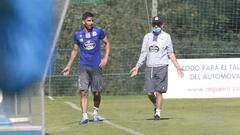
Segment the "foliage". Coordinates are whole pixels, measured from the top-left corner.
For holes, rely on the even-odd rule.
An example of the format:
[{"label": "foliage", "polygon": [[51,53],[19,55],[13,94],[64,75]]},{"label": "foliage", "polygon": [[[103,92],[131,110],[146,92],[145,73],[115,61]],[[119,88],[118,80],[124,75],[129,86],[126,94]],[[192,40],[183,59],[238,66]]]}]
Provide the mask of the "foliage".
[{"label": "foliage", "polygon": [[[52,76],[49,76],[47,84],[51,85],[46,92],[56,95],[74,95],[77,88],[77,83],[76,85],[78,64],[76,59],[70,76],[71,77],[62,77],[61,72],[67,63],[73,43],[73,34],[81,25],[81,16],[83,12],[89,11],[94,12],[96,25],[104,28],[111,42],[112,46],[109,62],[103,73],[105,81],[105,94],[112,95],[116,95],[137,94],[142,93],[143,83],[143,76],[141,75],[134,79],[129,78],[129,71],[136,63],[140,53],[142,38],[150,30],[149,25],[149,21],[151,17],[151,0],[138,0],[134,1],[130,0],[71,0],[71,2],[66,15],[58,43],[53,67],[51,71]],[[239,43],[240,35],[240,21],[239,17],[240,11],[240,0],[163,0],[158,0],[158,14],[161,15],[164,21],[164,30],[171,34],[174,46],[174,48],[178,58],[202,58],[239,57],[240,55]],[[144,68],[140,68],[142,73]]]}]

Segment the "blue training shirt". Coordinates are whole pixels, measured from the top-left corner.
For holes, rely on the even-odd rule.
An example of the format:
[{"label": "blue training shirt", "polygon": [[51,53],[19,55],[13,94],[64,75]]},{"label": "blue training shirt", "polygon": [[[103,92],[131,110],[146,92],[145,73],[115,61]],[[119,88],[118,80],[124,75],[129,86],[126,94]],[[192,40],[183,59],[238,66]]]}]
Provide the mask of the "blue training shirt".
[{"label": "blue training shirt", "polygon": [[101,61],[101,41],[106,35],[106,33],[101,28],[94,26],[93,27],[91,32],[85,32],[82,27],[78,32],[75,32],[74,35],[74,43],[80,46],[80,60],[79,62],[80,66],[91,67],[98,68]]}]

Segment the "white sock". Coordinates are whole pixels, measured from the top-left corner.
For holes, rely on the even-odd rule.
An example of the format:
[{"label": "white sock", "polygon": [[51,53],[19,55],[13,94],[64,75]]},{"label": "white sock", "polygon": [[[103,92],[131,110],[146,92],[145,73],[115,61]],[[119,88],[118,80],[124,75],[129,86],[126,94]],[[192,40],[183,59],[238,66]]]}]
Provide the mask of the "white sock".
[{"label": "white sock", "polygon": [[99,108],[95,107],[94,108],[93,115],[97,115],[99,110]]},{"label": "white sock", "polygon": [[88,119],[88,114],[86,113],[81,114],[83,115],[83,119]]},{"label": "white sock", "polygon": [[159,115],[160,116],[161,109],[160,111],[160,109],[156,109],[156,111],[155,115]]}]

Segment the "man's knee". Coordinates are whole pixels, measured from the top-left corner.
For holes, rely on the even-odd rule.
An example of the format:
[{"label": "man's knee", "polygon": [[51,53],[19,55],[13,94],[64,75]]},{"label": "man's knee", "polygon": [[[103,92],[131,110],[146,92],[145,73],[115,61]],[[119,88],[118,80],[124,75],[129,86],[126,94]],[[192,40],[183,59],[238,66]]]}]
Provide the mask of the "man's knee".
[{"label": "man's knee", "polygon": [[147,95],[150,96],[154,96],[154,93],[152,92],[148,92]]},{"label": "man's knee", "polygon": [[81,97],[87,97],[88,95],[88,91],[87,90],[83,90],[79,93],[81,93]]},{"label": "man's knee", "polygon": [[93,94],[96,98],[97,97],[101,96],[101,93],[99,92],[93,92]]}]

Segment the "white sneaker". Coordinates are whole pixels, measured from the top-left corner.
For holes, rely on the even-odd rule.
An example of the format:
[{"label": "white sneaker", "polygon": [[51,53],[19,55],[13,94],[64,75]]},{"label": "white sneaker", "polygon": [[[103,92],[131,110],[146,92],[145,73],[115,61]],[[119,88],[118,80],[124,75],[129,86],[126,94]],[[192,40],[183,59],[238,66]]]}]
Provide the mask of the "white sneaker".
[{"label": "white sneaker", "polygon": [[100,119],[98,115],[97,114],[93,114],[93,122],[98,122]]}]

